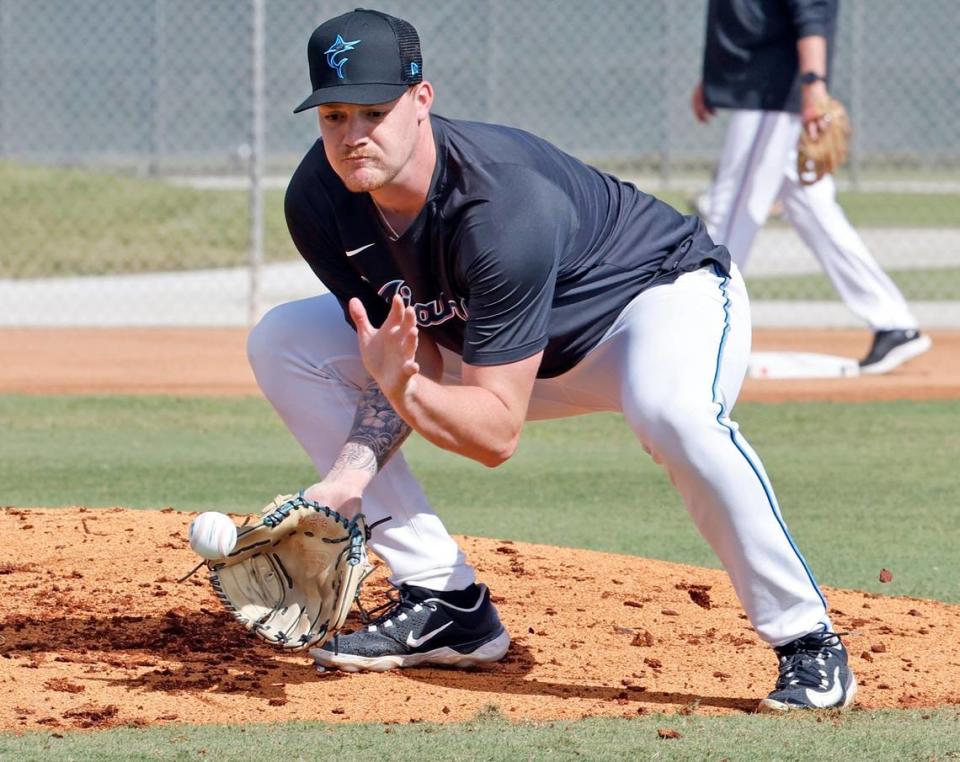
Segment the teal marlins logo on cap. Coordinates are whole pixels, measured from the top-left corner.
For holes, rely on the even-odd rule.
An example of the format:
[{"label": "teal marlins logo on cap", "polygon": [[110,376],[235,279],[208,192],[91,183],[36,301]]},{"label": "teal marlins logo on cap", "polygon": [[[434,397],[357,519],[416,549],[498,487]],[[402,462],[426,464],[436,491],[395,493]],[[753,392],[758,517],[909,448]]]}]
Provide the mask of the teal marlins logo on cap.
[{"label": "teal marlins logo on cap", "polygon": [[[344,79],[343,67],[349,61],[348,57],[341,55],[353,49],[362,41],[358,39],[353,41],[348,42],[343,40],[342,36],[338,34],[334,43],[326,52],[326,59],[329,66],[337,72],[338,78]],[[338,56],[342,56],[338,61]]]},{"label": "teal marlins logo on cap", "polygon": [[312,92],[294,111],[298,112],[324,104],[341,103],[364,105],[388,103],[402,96],[411,85],[421,82],[423,63],[417,31],[408,22],[379,12],[359,9],[324,22],[313,31],[306,47]]}]

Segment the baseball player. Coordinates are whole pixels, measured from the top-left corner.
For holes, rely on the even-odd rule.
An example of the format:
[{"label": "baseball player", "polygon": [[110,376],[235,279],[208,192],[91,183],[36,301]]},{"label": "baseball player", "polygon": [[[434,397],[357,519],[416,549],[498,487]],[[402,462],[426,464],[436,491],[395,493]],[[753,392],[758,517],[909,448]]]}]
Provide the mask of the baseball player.
[{"label": "baseball player", "polygon": [[350,514],[360,503],[374,529],[370,545],[389,567],[396,593],[366,628],[340,636],[312,652],[319,667],[352,671],[434,664],[466,666],[500,660],[511,642],[486,589],[440,521],[397,449],[412,430],[442,448],[494,467],[515,453],[525,421],[604,411],[620,411],[644,448],[669,472],[697,526],[718,554],[758,635],[778,651],[781,677],[763,708],[847,706],[857,687],[814,577],[791,539],[763,466],[730,417],[748,362],[751,326],[745,284],[725,249],[712,241],[701,222],[517,129],[432,116],[434,90],[424,76],[418,36],[411,24],[375,11],[357,9],[317,27],[307,47],[313,93],[295,110],[317,109],[321,136],[296,169],[286,195],[286,216],[295,245],[331,293],[274,307],[252,331],[247,350],[258,384],[325,478],[305,491],[308,497]]},{"label": "baseball player", "polygon": [[703,216],[713,240],[725,245],[740,268],[744,270],[755,237],[777,199],[802,239],[811,248],[843,300],[874,332],[872,347],[860,364],[861,373],[882,374],[929,350],[932,340],[921,332],[899,289],[877,264],[837,203],[834,177],[827,175],[811,185],[801,184],[796,167],[796,148],[802,128],[815,137],[822,123],[821,104],[826,100],[830,57],[837,15],[837,0],[792,0],[788,2],[765,2],[761,0],[709,0],[702,79],[692,95],[692,107],[697,120],[707,123],[718,108],[732,110],[725,143]]}]

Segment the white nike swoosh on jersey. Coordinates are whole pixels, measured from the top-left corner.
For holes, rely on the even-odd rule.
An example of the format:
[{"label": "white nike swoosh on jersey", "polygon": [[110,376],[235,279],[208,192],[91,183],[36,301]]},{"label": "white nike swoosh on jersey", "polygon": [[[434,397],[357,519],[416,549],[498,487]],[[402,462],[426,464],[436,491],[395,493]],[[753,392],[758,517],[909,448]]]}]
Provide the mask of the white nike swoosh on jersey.
[{"label": "white nike swoosh on jersey", "polygon": [[810,704],[819,708],[825,708],[834,706],[839,703],[842,697],[843,689],[839,679],[839,667],[836,667],[833,678],[834,682],[833,688],[826,692],[816,691],[812,689],[806,689],[806,695]]},{"label": "white nike swoosh on jersey", "polygon": [[371,243],[364,246],[351,250],[344,251],[347,257],[351,257],[375,245],[375,243]]},{"label": "white nike swoosh on jersey", "polygon": [[431,639],[454,623],[452,621],[448,621],[447,623],[419,638],[415,638],[412,636],[412,632],[408,633],[406,641],[407,645],[415,648],[420,646]]}]

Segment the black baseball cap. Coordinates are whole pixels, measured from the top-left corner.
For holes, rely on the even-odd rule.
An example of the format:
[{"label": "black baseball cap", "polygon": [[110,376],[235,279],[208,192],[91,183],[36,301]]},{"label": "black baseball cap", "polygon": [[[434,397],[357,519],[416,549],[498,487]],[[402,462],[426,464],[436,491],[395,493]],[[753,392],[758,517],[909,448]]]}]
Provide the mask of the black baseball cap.
[{"label": "black baseball cap", "polygon": [[309,39],[307,51],[313,93],[295,109],[295,113],[327,103],[373,104],[389,102],[399,97],[411,85],[422,81],[422,59],[418,34],[413,26],[404,20],[376,11],[359,8],[328,21],[316,28]]}]

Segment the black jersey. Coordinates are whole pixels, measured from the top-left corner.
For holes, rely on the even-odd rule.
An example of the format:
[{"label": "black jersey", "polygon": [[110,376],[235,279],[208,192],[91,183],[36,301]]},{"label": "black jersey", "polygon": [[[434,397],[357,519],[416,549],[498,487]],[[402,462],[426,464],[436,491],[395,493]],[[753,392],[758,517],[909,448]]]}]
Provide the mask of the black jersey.
[{"label": "black jersey", "polygon": [[801,103],[797,43],[799,38],[815,35],[826,37],[828,54],[828,74],[839,0],[710,0],[707,13],[706,36],[702,76],[704,100],[707,105],[716,108],[751,109],[800,113]]},{"label": "black jersey", "polygon": [[293,175],[286,194],[286,218],[294,242],[315,273],[344,306],[352,296],[361,299],[374,325],[380,325],[396,292],[416,309],[418,326],[442,346],[457,353],[470,365],[496,365],[519,361],[544,350],[538,377],[553,377],[570,369],[597,344],[622,310],[640,291],[675,280],[682,273],[714,263],[727,272],[731,263],[726,249],[712,243],[699,218],[682,214],[632,185],[596,170],[541,139],[519,129],[431,116],[438,160],[425,207],[400,239],[392,240],[368,194],[349,192],[328,164],[321,140],[316,142]]}]

